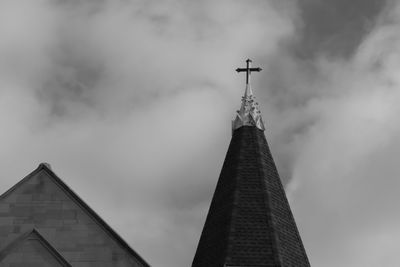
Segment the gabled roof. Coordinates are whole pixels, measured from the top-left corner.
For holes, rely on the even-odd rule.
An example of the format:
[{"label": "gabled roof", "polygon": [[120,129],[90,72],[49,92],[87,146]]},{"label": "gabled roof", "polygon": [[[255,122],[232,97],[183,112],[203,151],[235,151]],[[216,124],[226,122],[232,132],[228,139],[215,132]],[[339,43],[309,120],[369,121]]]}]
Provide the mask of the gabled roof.
[{"label": "gabled roof", "polygon": [[67,267],[72,267],[53,246],[35,229],[31,229],[33,230],[27,232],[23,234],[12,242],[2,250],[0,252],[0,263],[9,255],[23,245],[23,244],[28,242],[32,240],[37,241],[41,244],[41,247],[45,250],[58,262],[60,266]]},{"label": "gabled roof", "polygon": [[201,267],[205,266],[212,267],[235,266],[257,267],[262,266],[287,266],[306,267],[310,266],[298,231],[274,162],[265,137],[263,131],[254,126],[242,126],[234,131],[211,204],[192,265],[194,267]]},{"label": "gabled roof", "polygon": [[32,178],[41,172],[46,172],[53,182],[73,200],[80,208],[100,226],[103,230],[123,248],[126,252],[134,257],[138,262],[144,266],[150,266],[147,262],[126,243],[105,221],[92,209],[66,184],[48,167],[46,163],[41,163],[36,169],[21,180],[7,191],[0,196],[0,202],[24,184],[28,182]]}]

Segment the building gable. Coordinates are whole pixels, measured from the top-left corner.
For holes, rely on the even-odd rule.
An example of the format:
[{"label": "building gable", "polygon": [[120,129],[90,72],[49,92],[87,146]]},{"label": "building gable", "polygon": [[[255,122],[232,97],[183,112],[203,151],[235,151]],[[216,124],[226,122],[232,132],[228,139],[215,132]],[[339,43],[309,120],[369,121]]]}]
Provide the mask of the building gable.
[{"label": "building gable", "polygon": [[15,240],[23,233],[36,228],[42,235],[71,265],[88,266],[150,266],[77,195],[58,177],[44,164],[40,164],[38,168],[6,192],[0,196],[0,250]]},{"label": "building gable", "polygon": [[0,252],[0,264],[5,267],[10,266],[30,266],[53,267],[72,267],[35,229],[31,231],[23,234],[5,248]]}]

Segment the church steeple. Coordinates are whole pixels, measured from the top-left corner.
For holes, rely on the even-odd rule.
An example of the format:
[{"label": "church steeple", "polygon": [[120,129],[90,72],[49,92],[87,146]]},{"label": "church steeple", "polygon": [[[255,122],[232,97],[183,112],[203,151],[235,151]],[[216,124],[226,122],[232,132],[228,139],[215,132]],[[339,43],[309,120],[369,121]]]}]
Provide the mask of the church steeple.
[{"label": "church steeple", "polygon": [[261,71],[251,68],[248,60],[247,69],[238,69],[238,71],[246,71],[247,75],[246,91],[242,100],[242,107],[233,123],[233,130],[232,137],[214,194],[193,262],[191,267],[262,267],[266,266],[283,267],[295,266],[300,267],[309,267],[310,265],[286,197],[285,193],[263,131],[264,127],[260,113],[254,100],[250,85],[249,77],[250,71]]},{"label": "church steeple", "polygon": [[252,68],[251,65],[252,60],[248,59],[246,61],[247,65],[246,68],[239,68],[235,70],[238,72],[246,72],[246,86],[244,96],[242,97],[242,101],[240,110],[238,110],[235,118],[232,122],[232,131],[233,131],[243,126],[255,126],[261,130],[265,130],[264,124],[262,120],[261,113],[258,107],[258,103],[255,100],[251,87],[250,78],[251,72],[256,71],[258,72],[262,70],[261,68]]}]

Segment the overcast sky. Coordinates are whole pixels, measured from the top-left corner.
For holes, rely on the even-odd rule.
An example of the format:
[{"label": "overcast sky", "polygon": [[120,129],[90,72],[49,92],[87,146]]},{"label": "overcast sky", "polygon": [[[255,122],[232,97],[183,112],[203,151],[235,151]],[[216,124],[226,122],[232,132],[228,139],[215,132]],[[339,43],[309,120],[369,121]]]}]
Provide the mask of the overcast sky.
[{"label": "overcast sky", "polygon": [[172,0],[165,1],[103,0],[0,0],[0,191],[5,191],[43,162],[49,162],[55,172],[75,191],[139,253],[153,266],[178,267],[190,266],[231,136],[231,120],[239,107],[245,79],[233,70],[244,66],[246,58],[251,57],[255,66],[264,68],[262,72],[253,75],[253,88],[266,124],[266,135],[283,181],[311,264],[320,267],[399,266],[400,233],[400,2],[395,0],[349,0],[194,1]]}]

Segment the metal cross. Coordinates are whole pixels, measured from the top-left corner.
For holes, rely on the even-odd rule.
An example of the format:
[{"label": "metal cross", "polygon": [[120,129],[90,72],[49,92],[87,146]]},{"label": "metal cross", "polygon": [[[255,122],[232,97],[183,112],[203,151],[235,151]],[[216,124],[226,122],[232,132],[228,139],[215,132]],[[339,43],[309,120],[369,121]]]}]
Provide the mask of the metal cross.
[{"label": "metal cross", "polygon": [[246,68],[237,68],[236,71],[239,72],[246,72],[246,84],[249,84],[250,82],[250,76],[252,71],[260,72],[262,69],[258,67],[259,68],[251,68],[251,62],[253,62],[249,59],[246,60],[247,65]]}]

